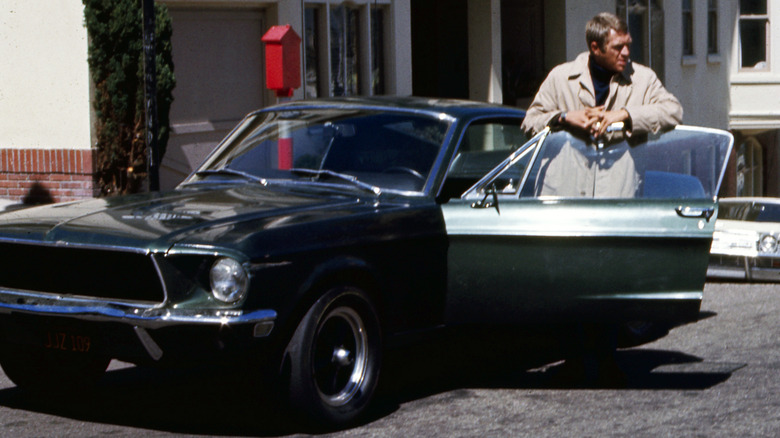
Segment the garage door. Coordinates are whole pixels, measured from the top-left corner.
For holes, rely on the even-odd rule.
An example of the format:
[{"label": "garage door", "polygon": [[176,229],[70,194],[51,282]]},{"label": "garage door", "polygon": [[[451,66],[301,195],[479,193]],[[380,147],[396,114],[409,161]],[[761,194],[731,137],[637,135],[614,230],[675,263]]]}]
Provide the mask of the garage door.
[{"label": "garage door", "polygon": [[263,12],[254,10],[182,9],[170,8],[173,25],[172,41],[174,66],[177,83],[171,110],[172,133],[161,165],[160,178],[162,189],[172,188],[191,172],[240,119],[249,112],[264,106],[265,87],[262,36],[265,30]]}]

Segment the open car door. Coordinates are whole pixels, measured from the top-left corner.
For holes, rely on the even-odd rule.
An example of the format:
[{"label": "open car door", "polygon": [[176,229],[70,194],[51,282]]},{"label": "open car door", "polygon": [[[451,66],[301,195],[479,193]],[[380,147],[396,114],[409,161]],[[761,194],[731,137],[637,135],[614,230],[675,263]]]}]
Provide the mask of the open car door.
[{"label": "open car door", "polygon": [[544,131],[518,149],[461,196],[442,205],[449,242],[448,259],[448,291],[446,315],[447,323],[565,323],[583,321],[666,321],[674,323],[697,320],[717,211],[716,197],[734,138],[726,131],[681,126],[667,132],[598,145],[564,131]]}]

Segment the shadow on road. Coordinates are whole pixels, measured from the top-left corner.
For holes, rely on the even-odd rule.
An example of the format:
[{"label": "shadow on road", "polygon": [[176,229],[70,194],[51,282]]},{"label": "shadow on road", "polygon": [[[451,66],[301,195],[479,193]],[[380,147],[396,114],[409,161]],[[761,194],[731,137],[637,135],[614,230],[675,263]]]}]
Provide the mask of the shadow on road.
[{"label": "shadow on road", "polygon": [[[108,372],[95,390],[87,394],[77,394],[67,399],[28,395],[14,388],[0,390],[0,405],[15,409],[27,410],[92,422],[187,434],[246,436],[275,436],[307,431],[276,407],[273,398],[244,383],[238,373],[214,367],[183,370],[158,370],[129,367]],[[460,389],[490,388],[511,389],[534,389],[554,391],[582,390],[580,386],[560,387],[550,378],[561,365],[561,352],[547,336],[481,330],[464,333],[451,332],[419,344],[394,350],[387,355],[378,394],[366,423],[390,415],[404,403],[451,391],[456,396]],[[725,381],[742,365],[707,363],[700,358],[679,352],[640,348],[617,351],[616,359],[627,376],[626,390],[704,390]]]}]

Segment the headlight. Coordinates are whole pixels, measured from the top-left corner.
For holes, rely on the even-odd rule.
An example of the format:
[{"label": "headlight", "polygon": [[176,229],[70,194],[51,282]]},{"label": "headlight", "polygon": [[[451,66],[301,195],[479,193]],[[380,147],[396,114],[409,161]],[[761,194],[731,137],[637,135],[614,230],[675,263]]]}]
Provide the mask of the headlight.
[{"label": "headlight", "polygon": [[777,239],[772,235],[766,235],[761,238],[759,245],[759,252],[775,252],[777,249]]},{"label": "headlight", "polygon": [[213,296],[219,300],[228,303],[234,303],[240,300],[245,296],[248,286],[248,276],[246,271],[242,265],[236,260],[229,258],[220,258],[215,262],[210,271],[210,283]]}]

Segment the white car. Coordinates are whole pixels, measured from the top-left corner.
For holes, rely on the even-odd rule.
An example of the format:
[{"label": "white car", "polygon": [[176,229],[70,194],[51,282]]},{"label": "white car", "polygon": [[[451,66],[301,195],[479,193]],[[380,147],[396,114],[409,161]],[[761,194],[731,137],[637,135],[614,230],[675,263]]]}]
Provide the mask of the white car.
[{"label": "white car", "polygon": [[719,201],[719,211],[712,242],[710,263],[707,274],[709,278],[742,279],[752,281],[780,281],[780,248],[777,243],[780,238],[780,198],[755,197],[751,198],[724,198]]}]

